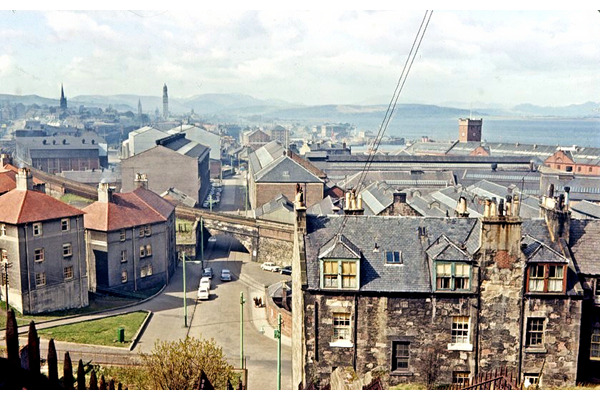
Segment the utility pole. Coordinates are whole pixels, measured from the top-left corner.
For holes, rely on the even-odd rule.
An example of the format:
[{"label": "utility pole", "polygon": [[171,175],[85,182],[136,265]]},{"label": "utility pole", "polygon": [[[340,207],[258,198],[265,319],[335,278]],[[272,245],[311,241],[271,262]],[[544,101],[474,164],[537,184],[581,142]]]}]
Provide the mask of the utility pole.
[{"label": "utility pole", "polygon": [[244,333],[243,326],[243,308],[245,301],[244,297],[243,292],[240,292],[240,311],[241,315],[240,324],[240,368],[244,370],[244,339],[243,341],[244,336],[243,331]]},{"label": "utility pole", "polygon": [[186,277],[186,262],[185,257],[186,259],[185,251],[182,251],[183,265],[183,293],[184,315],[184,327],[187,327],[187,296]]},{"label": "utility pole", "polygon": [[279,312],[278,317],[278,327],[274,332],[274,337],[279,340],[278,341],[277,362],[277,390],[281,390],[281,328],[282,322],[281,315]]},{"label": "utility pole", "polygon": [[203,270],[204,268],[204,249],[203,230],[203,218],[201,215],[200,220],[200,227],[201,245],[200,250],[201,248],[201,264]]}]

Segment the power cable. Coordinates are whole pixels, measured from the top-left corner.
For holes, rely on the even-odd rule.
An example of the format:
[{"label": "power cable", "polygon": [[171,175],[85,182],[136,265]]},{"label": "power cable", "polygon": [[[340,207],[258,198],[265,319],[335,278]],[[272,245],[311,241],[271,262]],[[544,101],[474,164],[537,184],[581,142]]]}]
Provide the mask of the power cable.
[{"label": "power cable", "polygon": [[[376,154],[382,139],[394,113],[399,96],[402,91],[407,78],[428,26],[433,11],[426,11],[412,45],[406,61],[385,114],[383,121],[379,128],[378,133],[373,143],[372,151],[369,153],[356,187],[356,193],[359,193],[368,172]],[[336,236],[342,232],[346,223],[348,215],[345,213],[340,228]]]}]

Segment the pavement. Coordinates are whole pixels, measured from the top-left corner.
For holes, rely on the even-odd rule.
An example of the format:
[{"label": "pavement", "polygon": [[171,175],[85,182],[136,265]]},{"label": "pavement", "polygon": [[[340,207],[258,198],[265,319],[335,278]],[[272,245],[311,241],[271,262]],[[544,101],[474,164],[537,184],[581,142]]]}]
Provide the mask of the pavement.
[{"label": "pavement", "polygon": [[[164,302],[173,300],[172,294],[176,293],[168,289],[176,288],[180,291],[183,286],[182,268],[178,268],[170,283],[154,296],[132,305],[81,315],[56,319],[49,321],[39,321],[34,324],[37,330],[98,319],[140,310],[152,311],[156,314],[152,309],[161,309],[172,308]],[[250,311],[251,309],[251,320],[255,329],[266,337],[276,341],[274,334],[275,328],[268,323],[266,307],[255,307],[251,304],[254,297],[264,297],[266,287],[281,281],[281,275],[273,273],[267,273],[260,269],[260,264],[250,261],[245,261],[236,278],[248,288]],[[140,339],[149,337],[165,340],[178,340],[173,335],[173,324],[153,323],[146,323],[135,336],[130,347],[126,349],[121,347],[86,345],[71,343],[61,345],[60,347],[73,349],[69,351],[94,352],[130,352],[139,347]],[[20,344],[25,346],[29,329],[29,325],[19,326]],[[282,345],[291,346],[291,338],[282,334],[281,339]],[[173,310],[181,305],[181,300],[175,299]],[[5,341],[5,330],[1,330],[0,335],[0,340]],[[272,278],[265,281],[265,277],[271,274]],[[182,340],[188,332],[179,335]],[[154,340],[146,340],[145,343],[154,343]],[[180,318],[181,311],[177,311],[177,318]],[[187,308],[194,306],[191,301]],[[146,353],[151,349],[144,349]],[[164,295],[168,292],[171,296]]]}]

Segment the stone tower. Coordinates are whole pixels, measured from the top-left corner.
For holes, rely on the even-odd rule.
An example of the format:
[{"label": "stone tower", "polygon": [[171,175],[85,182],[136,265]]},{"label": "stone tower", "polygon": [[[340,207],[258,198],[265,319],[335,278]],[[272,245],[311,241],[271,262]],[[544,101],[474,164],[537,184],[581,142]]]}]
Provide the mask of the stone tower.
[{"label": "stone tower", "polygon": [[169,115],[168,106],[168,91],[166,83],[165,83],[163,87],[163,117],[166,121],[167,120]]},{"label": "stone tower", "polygon": [[481,142],[482,130],[482,119],[460,118],[459,121],[459,142]]},{"label": "stone tower", "polygon": [[138,121],[141,128],[142,125],[142,110],[141,99],[138,99]]},{"label": "stone tower", "polygon": [[64,95],[64,91],[62,83],[61,84],[61,88],[60,107],[62,111],[63,109],[63,111],[67,109],[67,99]]}]

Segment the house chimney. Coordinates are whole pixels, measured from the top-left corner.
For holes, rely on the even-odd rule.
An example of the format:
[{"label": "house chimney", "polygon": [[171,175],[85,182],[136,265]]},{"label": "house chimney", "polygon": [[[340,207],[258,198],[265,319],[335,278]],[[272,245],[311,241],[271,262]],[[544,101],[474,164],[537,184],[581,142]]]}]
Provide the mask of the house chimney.
[{"label": "house chimney", "polygon": [[491,209],[491,200],[486,198],[485,200],[484,211],[484,218],[488,218],[490,217]]},{"label": "house chimney", "polygon": [[346,202],[344,210],[345,214],[350,215],[364,215],[364,210],[362,207],[362,195],[356,195],[356,190],[352,189],[346,193]]},{"label": "house chimney", "polygon": [[109,183],[103,181],[99,183],[98,190],[98,201],[102,203],[108,203],[112,202],[113,188],[109,187]]},{"label": "house chimney", "polygon": [[460,196],[459,200],[457,204],[457,207],[455,211],[455,215],[458,217],[468,217],[469,215],[468,211],[467,210],[467,204],[466,199],[464,196]]},{"label": "house chimney", "polygon": [[520,209],[520,200],[518,195],[516,193],[513,197],[513,215],[517,217],[519,217]]},{"label": "house chimney", "polygon": [[569,186],[565,186],[564,188],[565,194],[565,206],[567,210],[569,209],[570,197],[570,188]]},{"label": "house chimney", "polygon": [[504,200],[502,197],[499,201],[498,211],[498,215],[499,217],[503,217],[504,215]]},{"label": "house chimney", "polygon": [[543,196],[540,207],[540,217],[544,218],[551,236],[552,241],[557,242],[560,238],[564,238],[567,242],[569,241],[570,227],[571,213],[568,206],[570,188],[565,187],[566,197],[562,193],[558,199],[549,197],[551,194],[554,195],[554,186],[550,185],[547,196]]},{"label": "house chimney", "polygon": [[0,154],[0,167],[1,169],[5,169],[8,164],[9,166],[12,162],[12,159],[9,154]]},{"label": "house chimney", "polygon": [[29,168],[19,168],[16,177],[16,189],[25,191],[33,189],[33,180],[31,172]]},{"label": "house chimney", "polygon": [[303,235],[307,233],[307,224],[306,205],[305,207],[304,197],[301,185],[298,182],[296,185],[296,192],[294,204],[296,217],[295,223],[295,227],[297,232]]},{"label": "house chimney", "polygon": [[136,173],[135,175],[134,182],[134,186],[137,188],[144,187],[142,188],[148,189],[148,183],[147,174],[145,173]]},{"label": "house chimney", "polygon": [[490,213],[490,217],[496,217],[497,215],[497,205],[496,198],[493,198],[491,201]]},{"label": "house chimney", "polygon": [[506,217],[511,217],[512,213],[512,196],[508,195],[506,197],[506,202],[505,211]]}]

